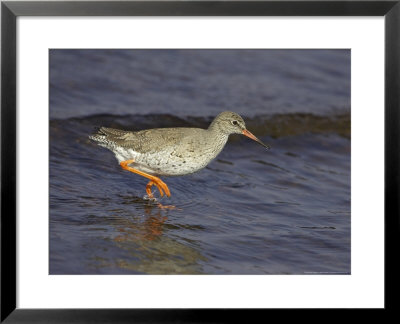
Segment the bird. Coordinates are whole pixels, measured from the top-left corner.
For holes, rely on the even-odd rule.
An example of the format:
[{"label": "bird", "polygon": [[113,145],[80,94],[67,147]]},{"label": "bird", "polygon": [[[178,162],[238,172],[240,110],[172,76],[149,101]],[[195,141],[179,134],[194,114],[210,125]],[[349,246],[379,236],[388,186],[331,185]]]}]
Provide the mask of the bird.
[{"label": "bird", "polygon": [[242,134],[255,141],[267,149],[271,148],[247,130],[244,119],[238,114],[230,111],[224,111],[215,117],[207,129],[186,127],[158,128],[135,131],[130,131],[104,127],[98,128],[96,133],[89,136],[91,140],[113,152],[121,168],[149,179],[146,189],[147,197],[155,199],[151,189],[154,184],[159,190],[161,197],[165,196],[171,197],[171,192],[166,184],[159,177],[180,176],[194,173],[206,167],[223,149],[228,139],[231,134]]}]

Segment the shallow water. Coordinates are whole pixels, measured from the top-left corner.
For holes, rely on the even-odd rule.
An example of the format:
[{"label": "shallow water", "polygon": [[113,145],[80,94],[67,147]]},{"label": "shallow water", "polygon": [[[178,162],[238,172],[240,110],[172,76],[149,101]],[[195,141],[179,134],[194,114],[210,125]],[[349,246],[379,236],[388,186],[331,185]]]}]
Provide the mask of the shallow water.
[{"label": "shallow water", "polygon": [[[342,50],[245,50],[186,50],[182,51],[170,50],[51,50],[50,58],[50,274],[277,274],[350,273],[350,52]],[[269,151],[243,136],[233,135],[220,155],[203,170],[190,176],[164,178],[171,191],[171,198],[158,198],[161,203],[178,207],[172,210],[160,210],[155,202],[145,199],[146,179],[121,169],[111,152],[94,144],[87,138],[97,126],[136,130],[159,127],[207,127],[214,116],[224,110],[234,110],[243,116],[249,130],[272,147]]]}]

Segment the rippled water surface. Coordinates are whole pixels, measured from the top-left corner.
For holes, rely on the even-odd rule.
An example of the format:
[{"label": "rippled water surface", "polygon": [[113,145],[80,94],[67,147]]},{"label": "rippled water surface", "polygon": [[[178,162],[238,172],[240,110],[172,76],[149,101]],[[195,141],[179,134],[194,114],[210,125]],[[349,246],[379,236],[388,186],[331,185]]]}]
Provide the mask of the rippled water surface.
[{"label": "rippled water surface", "polygon": [[[302,274],[325,273],[349,274],[350,268],[350,51],[344,50],[50,50],[50,274]],[[215,115],[224,110],[232,110],[242,115],[250,131],[273,148],[268,151],[249,139],[239,135],[232,135],[223,152],[202,171],[188,176],[163,178],[171,190],[171,198],[157,198],[163,204],[177,206],[172,210],[163,210],[144,196],[147,179],[121,169],[112,153],[90,141],[87,136],[98,126],[135,130],[160,127],[207,127]]]}]

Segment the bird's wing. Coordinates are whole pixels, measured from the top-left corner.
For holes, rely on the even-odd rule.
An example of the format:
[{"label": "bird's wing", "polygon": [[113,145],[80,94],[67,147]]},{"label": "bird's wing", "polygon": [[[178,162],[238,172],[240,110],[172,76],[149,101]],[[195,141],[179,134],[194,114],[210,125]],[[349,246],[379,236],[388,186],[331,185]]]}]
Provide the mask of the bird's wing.
[{"label": "bird's wing", "polygon": [[188,133],[189,128],[164,128],[144,130],[135,132],[103,127],[101,127],[96,134],[92,135],[91,138],[101,144],[107,143],[130,149],[144,153],[154,151],[158,151],[164,147],[168,146],[169,147],[177,145],[195,133],[199,132],[200,133],[205,130],[197,129],[194,132],[192,127]]}]

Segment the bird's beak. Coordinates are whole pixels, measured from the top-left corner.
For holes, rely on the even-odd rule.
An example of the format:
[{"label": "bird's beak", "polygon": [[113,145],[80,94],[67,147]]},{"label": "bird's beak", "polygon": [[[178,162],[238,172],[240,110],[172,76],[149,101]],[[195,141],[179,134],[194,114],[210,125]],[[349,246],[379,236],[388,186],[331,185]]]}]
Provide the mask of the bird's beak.
[{"label": "bird's beak", "polygon": [[265,144],[261,141],[249,131],[247,129],[243,129],[242,132],[242,134],[248,137],[257,142],[261,145],[265,147],[266,149],[270,149],[270,146]]}]

